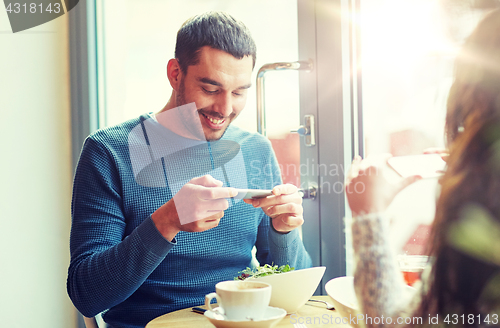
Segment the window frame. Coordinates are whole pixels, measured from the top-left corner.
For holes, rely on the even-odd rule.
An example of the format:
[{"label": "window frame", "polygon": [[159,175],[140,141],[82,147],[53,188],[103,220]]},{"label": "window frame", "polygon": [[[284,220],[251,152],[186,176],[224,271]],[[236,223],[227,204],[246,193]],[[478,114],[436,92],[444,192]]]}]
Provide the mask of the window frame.
[{"label": "window frame", "polygon": [[98,90],[97,67],[98,63],[97,56],[96,10],[95,1],[86,1],[68,13],[69,31],[71,108],[72,159],[73,167],[75,170],[84,141],[87,136],[99,128],[100,114],[98,99]]},{"label": "window frame", "polygon": [[[347,274],[346,232],[346,228],[344,220],[349,211],[343,190],[345,177],[353,156],[353,113],[355,109],[351,100],[352,75],[350,71],[350,57],[351,49],[346,47],[349,43],[349,18],[351,1],[347,0],[315,0],[316,61],[315,59],[317,85],[316,96],[318,117],[317,121],[318,159],[317,182],[320,190],[318,202],[319,234],[319,264],[327,268],[321,284],[324,292],[324,285],[331,279]],[[334,175],[331,170],[324,171],[321,167],[334,168],[331,164],[337,167]],[[324,13],[340,13],[340,15],[325,15]]]}]

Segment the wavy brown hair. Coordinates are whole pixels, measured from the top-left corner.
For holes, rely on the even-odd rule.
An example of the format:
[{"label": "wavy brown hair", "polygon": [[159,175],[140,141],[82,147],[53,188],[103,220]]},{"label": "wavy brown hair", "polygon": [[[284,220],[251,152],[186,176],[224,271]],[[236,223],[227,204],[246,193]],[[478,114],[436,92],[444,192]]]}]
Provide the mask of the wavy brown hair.
[{"label": "wavy brown hair", "polygon": [[500,10],[492,11],[483,19],[465,42],[455,61],[455,79],[448,96],[445,133],[448,144],[452,144],[459,133],[465,126],[466,121],[485,121],[499,114],[500,94]]},{"label": "wavy brown hair", "polygon": [[500,116],[493,120],[477,122],[468,124],[465,130],[456,139],[451,149],[448,167],[441,184],[441,193],[437,203],[435,220],[432,229],[430,243],[430,254],[434,259],[427,292],[423,297],[420,313],[426,317],[430,314],[439,314],[443,316],[447,314],[470,314],[477,315],[482,313],[485,304],[481,303],[480,297],[494,273],[498,272],[498,267],[484,260],[465,253],[450,243],[449,233],[452,227],[456,226],[463,217],[464,211],[471,205],[478,206],[484,209],[500,224],[500,168],[495,141],[500,141]]},{"label": "wavy brown hair", "polygon": [[[500,171],[497,166],[497,152],[500,136],[500,10],[495,10],[485,17],[466,41],[456,61],[455,80],[449,93],[445,130],[450,152],[447,170],[441,181],[441,192],[437,203],[436,214],[429,241],[429,254],[434,260],[428,283],[428,288],[422,293],[422,301],[417,313],[426,318],[430,315],[439,314],[442,320],[446,314],[481,314],[484,308],[480,297],[485,287],[498,269],[495,265],[462,252],[449,243],[448,235],[452,226],[457,223],[466,207],[471,204],[477,205],[485,209],[500,225]],[[464,326],[477,326],[466,323]]]}]

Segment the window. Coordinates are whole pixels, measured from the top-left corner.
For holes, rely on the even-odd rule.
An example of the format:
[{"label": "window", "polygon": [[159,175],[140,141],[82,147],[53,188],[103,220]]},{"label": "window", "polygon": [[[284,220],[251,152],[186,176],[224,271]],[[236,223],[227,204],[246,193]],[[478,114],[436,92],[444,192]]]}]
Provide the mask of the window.
[{"label": "window", "polygon": [[[271,1],[227,1],[211,2],[196,0],[187,2],[176,0],[161,1],[151,0],[138,2],[130,1],[96,0],[98,49],[99,59],[100,95],[101,127],[114,125],[148,112],[159,112],[170,98],[171,89],[166,74],[166,65],[169,59],[174,57],[176,34],[183,22],[189,17],[211,10],[225,11],[244,22],[250,30],[258,46],[257,58],[252,81],[254,85],[249,91],[247,104],[234,124],[248,131],[257,131],[256,120],[256,95],[255,80],[258,69],[266,63],[298,61],[297,2],[287,0]],[[289,133],[300,125],[299,107],[298,74],[295,70],[277,73],[269,72],[266,76],[267,135],[273,144],[279,161],[283,169],[284,182],[300,185],[300,176],[297,169],[300,160],[299,139],[298,135]]]},{"label": "window", "polygon": [[[310,183],[319,187],[318,199],[304,201],[305,221],[303,228],[304,242],[315,264],[328,266],[323,282],[338,276],[352,273],[352,265],[345,260],[350,259],[349,236],[345,234],[344,217],[348,211],[343,190],[344,175],[355,153],[370,155],[387,152],[397,155],[417,154],[429,147],[444,147],[443,127],[447,93],[452,81],[454,56],[461,43],[485,12],[483,8],[472,6],[488,1],[456,0],[279,0],[211,1],[151,0],[139,1],[97,0],[86,2],[86,9],[71,20],[72,60],[73,80],[72,85],[74,120],[74,152],[77,159],[84,137],[97,128],[112,125],[146,112],[159,111],[170,97],[171,90],[166,75],[166,63],[174,54],[175,33],[186,18],[208,10],[226,11],[243,21],[251,30],[259,49],[254,74],[265,63],[312,60],[314,69],[310,72],[271,72],[266,79],[266,98],[268,133],[284,170],[285,182],[295,183],[305,189]],[[395,249],[420,253],[434,212],[437,180],[427,180],[412,186],[399,195],[390,210],[394,218],[393,233]],[[305,147],[301,138],[288,132],[302,124],[304,115],[316,115],[316,147]],[[245,109],[235,123],[246,130],[256,131],[256,90],[254,86],[250,91]]]},{"label": "window", "polygon": [[[154,0],[138,1],[97,0],[96,5],[98,16],[97,32],[100,48],[100,59],[99,74],[101,78],[102,100],[105,113],[105,122],[102,126],[113,125],[138,116],[149,111],[158,111],[163,108],[170,96],[171,90],[166,74],[166,65],[169,59],[174,57],[176,33],[184,21],[191,16],[212,10],[227,12],[244,22],[249,28],[258,46],[257,60],[252,81],[254,83],[258,68],[267,63],[278,61],[298,61],[297,26],[297,6],[296,1],[281,0],[277,1],[228,1],[210,2],[202,0],[183,1],[175,0],[158,1]],[[286,134],[291,126],[298,124],[298,104],[298,86],[296,73],[285,76],[278,74],[268,77],[267,106],[286,108],[287,116],[279,115],[279,110],[269,110],[268,122],[273,125],[274,135]],[[247,130],[256,131],[256,98],[254,85],[248,96],[247,105],[235,124]],[[291,118],[294,122],[288,123]]]},{"label": "window", "polygon": [[[464,39],[472,30],[484,13],[484,9],[472,6],[473,1],[427,0],[362,0],[359,13],[361,54],[361,99],[365,155],[388,153],[398,156],[420,154],[426,149],[431,147],[444,148],[444,127],[448,92],[453,80],[453,71],[454,59]],[[435,201],[438,187],[437,178],[423,180],[409,187],[397,196],[389,210],[393,221],[392,230],[393,245],[397,253],[416,254],[424,254],[424,246],[435,211]]]}]

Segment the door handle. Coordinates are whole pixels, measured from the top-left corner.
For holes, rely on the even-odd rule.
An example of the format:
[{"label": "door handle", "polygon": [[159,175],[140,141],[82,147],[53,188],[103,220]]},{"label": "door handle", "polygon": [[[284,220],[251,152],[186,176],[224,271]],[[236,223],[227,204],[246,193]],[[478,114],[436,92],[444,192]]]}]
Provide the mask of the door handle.
[{"label": "door handle", "polygon": [[305,115],[304,120],[304,125],[299,126],[299,128],[295,130],[294,130],[289,131],[293,133],[297,133],[301,136],[305,136],[305,145],[310,147],[315,145],[315,124],[314,115]]},{"label": "door handle", "polygon": [[315,200],[317,196],[318,190],[317,186],[311,185],[306,189],[299,189],[298,192],[304,200],[305,199],[310,199]]},{"label": "door handle", "polygon": [[265,74],[270,71],[291,70],[300,70],[311,71],[313,67],[312,61],[297,61],[295,62],[285,62],[271,63],[263,65],[259,70],[257,74],[256,87],[257,85],[257,129],[260,134],[267,136],[266,125],[266,120],[265,99],[264,95],[265,91]]}]

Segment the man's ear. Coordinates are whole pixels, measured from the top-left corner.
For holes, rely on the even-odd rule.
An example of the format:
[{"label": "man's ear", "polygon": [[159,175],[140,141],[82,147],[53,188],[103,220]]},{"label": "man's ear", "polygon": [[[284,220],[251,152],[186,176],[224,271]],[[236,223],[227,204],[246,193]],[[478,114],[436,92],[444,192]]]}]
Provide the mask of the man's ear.
[{"label": "man's ear", "polygon": [[173,58],[174,59],[170,59],[167,65],[167,76],[172,87],[175,91],[178,91],[181,79],[182,79],[182,72],[179,63],[177,59]]}]

